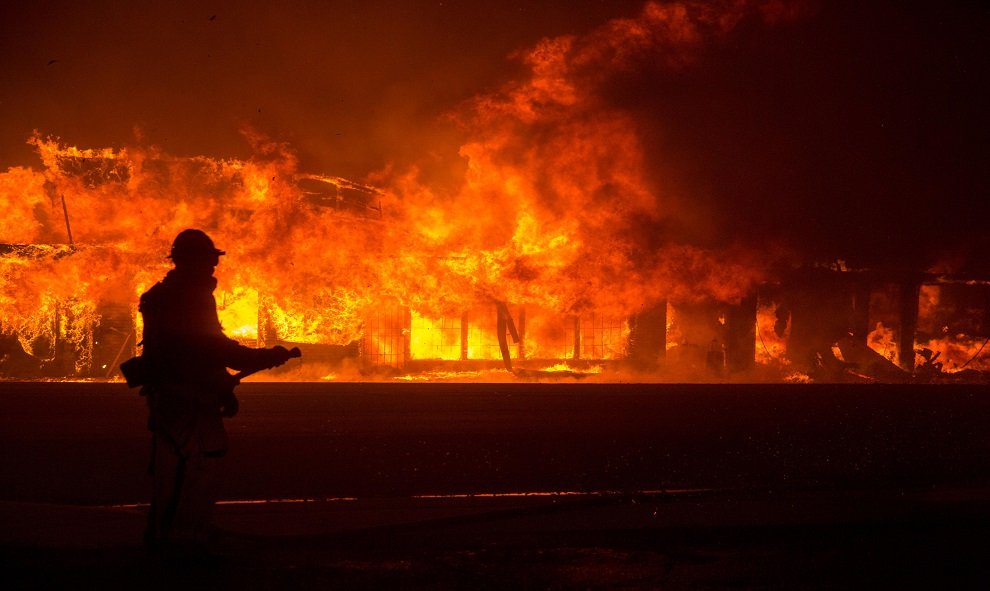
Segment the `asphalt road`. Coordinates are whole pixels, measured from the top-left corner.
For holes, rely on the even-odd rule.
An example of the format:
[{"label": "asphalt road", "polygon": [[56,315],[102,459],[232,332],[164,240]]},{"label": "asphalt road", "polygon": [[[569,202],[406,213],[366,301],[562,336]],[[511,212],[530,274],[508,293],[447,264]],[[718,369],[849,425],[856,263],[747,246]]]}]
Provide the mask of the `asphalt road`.
[{"label": "asphalt road", "polygon": [[[308,499],[312,502],[226,503],[218,506],[216,521],[225,533],[207,560],[174,560],[146,552],[139,544],[149,486],[145,473],[148,438],[143,400],[120,384],[16,383],[0,383],[0,570],[9,589],[370,589],[767,589],[986,588],[990,581],[990,397],[985,386],[938,386],[485,384],[243,384],[241,414],[227,423],[232,441],[219,496],[226,500]],[[609,494],[534,496],[486,494],[610,490]]]},{"label": "asphalt road", "polygon": [[[990,394],[985,386],[529,384],[248,383],[239,387],[241,414],[227,422],[231,445],[219,494],[222,499],[309,499],[551,491],[646,491],[666,489],[772,490],[919,489],[936,486],[982,486],[990,482]],[[120,383],[0,383],[0,500],[86,504],[133,503],[148,499],[146,413],[143,399]]]}]

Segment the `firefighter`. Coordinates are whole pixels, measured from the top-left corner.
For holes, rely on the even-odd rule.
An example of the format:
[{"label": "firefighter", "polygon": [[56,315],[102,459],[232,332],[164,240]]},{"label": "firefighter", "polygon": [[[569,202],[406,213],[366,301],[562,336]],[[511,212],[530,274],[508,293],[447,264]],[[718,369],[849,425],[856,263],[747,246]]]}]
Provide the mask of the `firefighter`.
[{"label": "firefighter", "polygon": [[218,464],[227,451],[227,438],[222,419],[237,414],[238,403],[233,391],[236,381],[225,369],[256,371],[284,364],[293,354],[281,346],[257,349],[244,346],[224,335],[218,317],[213,293],[218,280],[212,275],[224,251],[217,249],[208,235],[201,230],[187,229],[179,233],[173,243],[169,257],[175,266],[164,278],[140,297],[139,310],[144,321],[142,355],[144,366],[141,395],[145,395],[149,406],[149,428],[152,432],[152,455],[150,471],[153,479],[153,495],[145,537],[146,543],[155,548],[205,548],[214,501],[213,490]]}]

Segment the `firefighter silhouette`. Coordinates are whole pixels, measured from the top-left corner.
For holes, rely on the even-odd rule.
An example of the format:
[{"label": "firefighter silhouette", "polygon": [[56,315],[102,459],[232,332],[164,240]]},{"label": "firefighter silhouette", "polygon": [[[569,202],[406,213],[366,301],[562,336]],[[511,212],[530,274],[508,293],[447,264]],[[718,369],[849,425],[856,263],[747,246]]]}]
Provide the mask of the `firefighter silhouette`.
[{"label": "firefighter silhouette", "polygon": [[[226,453],[228,444],[223,418],[235,416],[239,406],[233,388],[244,374],[281,365],[299,353],[282,347],[262,348],[246,347],[224,335],[218,317],[213,292],[217,284],[214,272],[224,251],[217,249],[209,236],[201,230],[187,229],[179,233],[173,243],[169,257],[175,266],[164,278],[141,296],[139,308],[144,324],[141,356],[125,363],[122,367],[130,385],[140,384],[150,410],[148,425],[152,433],[151,472],[154,490],[144,540],[153,547],[201,548],[208,542],[218,463]],[[237,375],[228,374],[227,367],[242,371]]]}]

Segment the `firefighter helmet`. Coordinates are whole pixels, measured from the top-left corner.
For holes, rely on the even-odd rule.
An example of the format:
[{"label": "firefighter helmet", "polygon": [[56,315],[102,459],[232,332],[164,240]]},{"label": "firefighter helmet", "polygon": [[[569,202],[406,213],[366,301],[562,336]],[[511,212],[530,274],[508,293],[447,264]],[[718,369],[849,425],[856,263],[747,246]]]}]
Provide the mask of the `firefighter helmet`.
[{"label": "firefighter helmet", "polygon": [[176,263],[183,263],[208,261],[226,253],[216,248],[211,238],[203,231],[196,229],[185,229],[177,235],[172,245],[169,257]]}]

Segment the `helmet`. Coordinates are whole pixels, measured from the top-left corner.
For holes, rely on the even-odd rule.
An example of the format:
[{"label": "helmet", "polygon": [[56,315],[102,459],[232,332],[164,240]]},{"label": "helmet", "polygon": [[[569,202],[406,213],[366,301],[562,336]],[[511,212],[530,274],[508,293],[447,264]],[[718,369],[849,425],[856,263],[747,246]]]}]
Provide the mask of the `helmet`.
[{"label": "helmet", "polygon": [[173,242],[169,256],[175,263],[185,263],[207,261],[214,259],[214,264],[216,264],[215,258],[226,253],[216,248],[210,237],[203,231],[196,229],[186,229],[179,233]]}]

